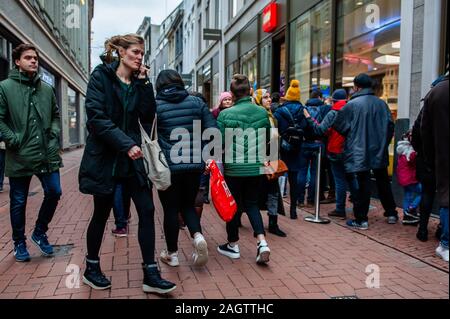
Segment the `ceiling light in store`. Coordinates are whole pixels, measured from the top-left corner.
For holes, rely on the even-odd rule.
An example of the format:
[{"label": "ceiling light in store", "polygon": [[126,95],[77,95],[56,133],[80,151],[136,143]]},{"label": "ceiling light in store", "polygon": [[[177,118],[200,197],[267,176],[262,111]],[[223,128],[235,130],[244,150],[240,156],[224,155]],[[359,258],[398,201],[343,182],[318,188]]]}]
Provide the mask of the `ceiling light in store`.
[{"label": "ceiling light in store", "polygon": [[377,71],[379,69],[375,67],[375,68],[372,69],[375,71]]},{"label": "ceiling light in store", "polygon": [[326,25],[330,24],[330,22],[331,21],[327,20],[324,22]]},{"label": "ceiling light in store", "polygon": [[362,6],[364,3],[361,1],[359,1],[355,4],[358,6]]},{"label": "ceiling light in store", "polygon": [[354,77],[344,77],[342,78],[343,82],[353,82],[354,81]]},{"label": "ceiling light in store", "polygon": [[394,49],[398,49],[399,51],[401,46],[400,45],[400,41],[397,41],[392,43],[392,48]]},{"label": "ceiling light in store", "polygon": [[353,87],[354,86],[353,82],[349,83],[345,83],[341,86],[344,87]]},{"label": "ceiling light in store", "polygon": [[399,65],[400,63],[400,57],[398,56],[388,55],[384,55],[375,59],[375,61],[377,64],[388,65]]}]

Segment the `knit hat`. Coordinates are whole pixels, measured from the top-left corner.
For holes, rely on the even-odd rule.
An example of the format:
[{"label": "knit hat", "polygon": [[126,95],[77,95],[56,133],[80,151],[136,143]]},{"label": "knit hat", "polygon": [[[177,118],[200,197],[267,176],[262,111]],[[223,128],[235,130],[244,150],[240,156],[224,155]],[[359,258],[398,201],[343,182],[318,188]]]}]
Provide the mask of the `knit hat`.
[{"label": "knit hat", "polygon": [[332,97],[333,101],[337,101],[348,100],[347,93],[344,89],[338,89],[333,92]]},{"label": "knit hat", "polygon": [[229,92],[224,92],[220,94],[218,106],[217,106],[218,108],[222,106],[223,101],[228,98],[233,99],[233,97],[231,93]]},{"label": "knit hat", "polygon": [[254,92],[253,97],[256,104],[262,106],[262,98],[269,92],[265,89],[259,89]]},{"label": "knit hat", "polygon": [[300,102],[300,97],[301,99],[300,93],[301,95],[300,88],[300,82],[297,80],[292,80],[289,88],[284,98],[287,101],[291,101]]}]

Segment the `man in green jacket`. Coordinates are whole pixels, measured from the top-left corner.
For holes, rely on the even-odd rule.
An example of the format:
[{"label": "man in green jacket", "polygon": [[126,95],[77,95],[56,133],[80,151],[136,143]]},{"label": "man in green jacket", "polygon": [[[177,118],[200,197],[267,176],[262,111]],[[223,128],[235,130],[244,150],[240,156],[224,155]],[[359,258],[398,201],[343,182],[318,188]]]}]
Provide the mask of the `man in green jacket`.
[{"label": "man in green jacket", "polygon": [[42,82],[38,74],[38,52],[34,46],[27,44],[22,44],[13,50],[12,56],[16,67],[10,73],[9,78],[4,81],[0,82],[0,132],[6,144],[6,164],[5,175],[9,177],[10,185],[10,213],[14,245],[14,254],[17,261],[24,262],[31,260],[26,246],[25,225],[25,212],[30,183],[33,175],[38,176],[44,191],[44,198],[31,240],[39,249],[44,256],[53,256],[53,247],[49,243],[47,237],[48,226],[53,217],[61,195],[61,190],[59,169],[63,166],[59,152],[60,118],[55,96],[52,87]]},{"label": "man in green jacket", "polygon": [[[266,151],[261,146],[266,144],[268,133],[271,127],[267,112],[262,108],[252,103],[249,79],[243,75],[235,75],[231,84],[231,89],[235,102],[233,107],[221,112],[218,119],[218,124],[225,142],[225,158],[224,162],[226,182],[241,211],[245,211],[250,219],[257,241],[257,264],[264,264],[269,263],[270,250],[266,241],[264,227],[258,203],[259,193],[262,181]],[[240,251],[238,246],[239,236],[239,214],[236,214],[233,220],[226,225],[228,239],[228,243],[218,247],[219,253],[233,259],[240,259]]]}]

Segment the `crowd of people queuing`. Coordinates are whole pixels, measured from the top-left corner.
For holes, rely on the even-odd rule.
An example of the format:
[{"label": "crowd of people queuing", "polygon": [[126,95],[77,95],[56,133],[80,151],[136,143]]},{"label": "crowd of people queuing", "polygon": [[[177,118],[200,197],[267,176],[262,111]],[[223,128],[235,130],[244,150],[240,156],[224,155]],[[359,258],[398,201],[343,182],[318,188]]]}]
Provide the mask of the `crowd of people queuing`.
[{"label": "crowd of people queuing", "polygon": [[[186,227],[192,239],[192,265],[200,267],[207,264],[209,247],[201,226],[202,206],[209,203],[209,158],[195,161],[193,157],[204,149],[205,142],[187,144],[188,153],[172,151],[180,141],[192,141],[195,133],[194,121],[201,122],[201,132],[216,128],[224,138],[228,129],[265,130],[269,133],[263,137],[256,135],[224,144],[223,154],[232,153],[232,160],[223,159],[219,163],[230,191],[238,205],[238,213],[225,226],[228,241],[216,248],[220,254],[232,259],[240,259],[239,230],[243,214],[248,216],[256,241],[256,264],[269,264],[271,251],[261,211],[268,211],[268,232],[279,237],[289,237],[278,225],[279,214],[284,214],[283,199],[288,191],[290,200],[289,217],[296,221],[299,209],[316,205],[316,178],[319,173],[323,181],[319,196],[321,203],[336,203],[336,208],[328,214],[333,218],[347,219],[348,205],[352,205],[354,218],[348,220],[346,226],[361,230],[369,229],[369,207],[371,199],[371,179],[375,179],[379,197],[389,224],[396,224],[399,219],[388,173],[390,144],[394,136],[394,122],[388,105],[375,95],[372,79],[366,73],[355,76],[353,92],[338,88],[327,100],[319,90],[308,92],[310,99],[303,105],[301,101],[300,81],[292,80],[285,95],[252,87],[246,75],[234,75],[229,90],[221,94],[217,106],[211,110],[201,94],[186,91],[182,77],[174,70],[164,70],[158,76],[154,89],[147,76],[148,69],[142,62],[144,54],[144,40],[136,35],[114,36],[106,42],[102,63],[92,73],[88,86],[85,105],[88,135],[79,173],[79,188],[82,193],[92,195],[94,210],[87,231],[87,253],[83,282],[95,289],[109,289],[112,283],[101,270],[99,253],[108,218],[113,209],[116,228],[111,232],[118,237],[127,237],[131,200],[135,205],[138,217],[138,240],[142,255],[143,287],[144,292],[168,293],[176,289],[176,284],[162,278],[155,255],[155,208],[151,182],[148,178],[142,148],[141,125],[149,134],[155,128],[157,139],[171,172],[171,187],[157,192],[162,205],[164,217],[163,225],[166,248],[159,253],[159,260],[172,267],[179,267],[178,246],[180,229]],[[19,262],[30,261],[25,234],[25,214],[31,176],[38,176],[44,191],[44,198],[31,239],[45,257],[54,253],[46,234],[62,194],[59,171],[62,166],[60,154],[60,118],[54,92],[38,75],[39,56],[36,47],[24,43],[13,50],[14,67],[8,79],[0,83],[0,147],[6,149],[6,174],[10,182],[10,210],[15,259]],[[428,224],[436,195],[440,209],[439,246],[435,253],[448,262],[448,73],[436,81],[424,101],[423,109],[411,130],[405,133],[397,145],[397,181],[404,189],[402,222],[406,225],[418,225],[417,239],[428,241]],[[260,157],[252,161],[248,160],[260,143],[267,145],[287,167],[287,173],[275,180],[264,177],[264,169],[271,165]],[[318,172],[317,160],[322,148],[323,168]],[[174,141],[172,132],[181,128],[183,133]],[[237,160],[239,151],[243,153],[245,161]]]}]

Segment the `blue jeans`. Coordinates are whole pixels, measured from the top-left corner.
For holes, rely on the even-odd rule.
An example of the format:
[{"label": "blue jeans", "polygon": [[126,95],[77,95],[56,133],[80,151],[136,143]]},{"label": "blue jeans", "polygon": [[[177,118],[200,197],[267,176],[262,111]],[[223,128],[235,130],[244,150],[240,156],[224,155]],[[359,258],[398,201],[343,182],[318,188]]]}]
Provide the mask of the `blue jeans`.
[{"label": "blue jeans", "polygon": [[114,215],[116,228],[120,229],[125,228],[128,224],[128,218],[130,211],[131,200],[130,196],[125,196],[123,189],[123,184],[116,184],[115,192],[114,194],[113,213]]},{"label": "blue jeans", "polygon": [[448,207],[446,208],[441,208],[440,211],[440,220],[442,225],[442,229],[441,244],[444,247],[448,249],[449,247],[449,209]]},{"label": "blue jeans", "polygon": [[422,195],[422,185],[419,183],[411,185],[409,185],[404,187],[404,191],[403,208],[404,211],[409,211],[410,207],[411,208],[417,209],[419,206],[421,201]]},{"label": "blue jeans", "polygon": [[336,199],[336,211],[339,213],[344,215],[346,213],[346,209],[347,189],[349,188],[352,195],[354,195],[357,188],[357,182],[355,177],[352,181],[349,174],[348,178],[345,171],[344,162],[340,160],[330,160],[331,169],[333,174],[335,183]]},{"label": "blue jeans", "polygon": [[[16,178],[10,177],[10,214],[14,243],[17,244],[26,240],[25,231],[25,223],[26,219],[25,215],[26,211],[26,207],[30,183],[33,176]],[[45,234],[48,230],[48,226],[51,221],[52,220],[62,193],[60,182],[60,174],[59,171],[53,173],[37,175],[44,191],[44,199],[40,209],[34,232],[37,234]]]},{"label": "blue jeans", "polygon": [[6,151],[2,149],[0,149],[0,186],[1,190],[3,188],[4,180],[5,165],[5,161]]},{"label": "blue jeans", "polygon": [[307,182],[308,176],[308,170],[310,173],[310,180],[308,190],[308,197],[307,199],[308,203],[313,203],[315,200],[315,191],[317,171],[318,148],[311,148],[303,147],[300,153],[300,170],[298,174],[298,203],[304,203],[305,197],[305,190]]}]

